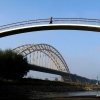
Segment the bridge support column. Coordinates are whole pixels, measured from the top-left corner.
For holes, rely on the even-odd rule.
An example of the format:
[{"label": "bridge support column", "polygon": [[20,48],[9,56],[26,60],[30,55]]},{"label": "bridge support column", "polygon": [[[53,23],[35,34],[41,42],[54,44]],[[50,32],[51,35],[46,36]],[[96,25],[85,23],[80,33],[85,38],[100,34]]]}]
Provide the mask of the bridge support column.
[{"label": "bridge support column", "polygon": [[72,80],[70,76],[61,76],[61,77],[60,81],[63,82],[72,82]]},{"label": "bridge support column", "polygon": [[65,82],[63,76],[61,76],[60,79],[61,82]]}]

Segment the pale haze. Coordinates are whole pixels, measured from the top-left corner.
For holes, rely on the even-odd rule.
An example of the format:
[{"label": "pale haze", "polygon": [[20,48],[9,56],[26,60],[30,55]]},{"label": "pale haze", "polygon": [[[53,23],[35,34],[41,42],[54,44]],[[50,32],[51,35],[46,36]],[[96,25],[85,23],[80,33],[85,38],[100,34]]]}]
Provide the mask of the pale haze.
[{"label": "pale haze", "polygon": [[[100,32],[85,31],[71,30],[51,30],[53,31],[47,30],[49,31],[44,31],[30,32],[14,35],[9,36],[1,38],[0,39],[0,48],[4,50],[5,49],[11,48],[12,49],[19,46],[26,44],[42,44],[40,43],[48,44],[56,48],[61,54],[64,58],[68,66],[71,73],[75,74],[89,78],[96,79],[97,76],[100,77]],[[50,18],[51,16],[54,18],[83,18],[100,19],[100,0],[0,0],[0,26],[7,24],[29,20],[41,19]],[[41,77],[47,76],[41,73],[31,72],[30,71],[29,75],[33,75],[33,77]],[[49,77],[55,77],[54,75],[50,75],[48,74]]]}]

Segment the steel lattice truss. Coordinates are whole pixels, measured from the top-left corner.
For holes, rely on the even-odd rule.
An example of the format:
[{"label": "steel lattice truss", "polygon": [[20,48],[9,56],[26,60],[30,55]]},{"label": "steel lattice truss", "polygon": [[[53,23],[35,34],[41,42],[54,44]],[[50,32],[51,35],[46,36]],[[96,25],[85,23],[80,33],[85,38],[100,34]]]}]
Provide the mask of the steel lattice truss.
[{"label": "steel lattice truss", "polygon": [[53,47],[49,45],[45,44],[35,44],[37,45],[29,44],[25,44],[27,45],[23,45],[18,47],[12,50],[18,54],[22,54],[25,58],[27,58],[29,63],[32,64],[38,65],[42,67],[46,67],[57,70],[62,71],[69,73],[70,73],[69,69],[65,61],[59,52]]}]

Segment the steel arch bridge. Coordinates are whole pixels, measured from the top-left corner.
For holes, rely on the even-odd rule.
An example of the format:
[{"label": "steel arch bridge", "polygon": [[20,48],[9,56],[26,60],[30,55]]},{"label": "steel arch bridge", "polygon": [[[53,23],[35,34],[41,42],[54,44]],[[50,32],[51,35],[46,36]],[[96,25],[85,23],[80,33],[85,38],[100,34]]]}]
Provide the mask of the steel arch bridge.
[{"label": "steel arch bridge", "polygon": [[95,19],[81,18],[52,18],[52,24],[50,24],[50,18],[46,18],[48,19],[42,19],[32,20],[20,22],[9,24],[1,26],[0,27],[0,37],[8,36],[10,35],[22,33],[35,31],[50,30],[80,30],[91,31],[100,32],[100,21],[99,19]]},{"label": "steel arch bridge", "polygon": [[65,61],[59,52],[53,47],[49,45],[45,44],[35,44],[37,45],[29,44],[25,44],[27,45],[23,45],[18,47],[12,50],[18,54],[22,54],[25,58],[27,58],[29,64],[32,64],[38,66],[45,67],[51,69],[60,71],[70,73],[69,69]]}]

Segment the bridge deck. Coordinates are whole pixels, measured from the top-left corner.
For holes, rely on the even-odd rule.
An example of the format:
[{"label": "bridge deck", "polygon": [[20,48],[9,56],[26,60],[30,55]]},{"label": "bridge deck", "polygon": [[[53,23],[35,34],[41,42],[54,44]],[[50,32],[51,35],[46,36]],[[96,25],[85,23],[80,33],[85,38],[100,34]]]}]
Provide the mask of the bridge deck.
[{"label": "bridge deck", "polygon": [[50,19],[44,19],[32,20],[20,22],[10,24],[6,25],[0,26],[0,37],[2,37],[10,35],[22,33],[35,31],[50,30],[80,30],[91,31],[100,32],[100,21],[99,19],[95,19],[79,18],[53,18],[52,20],[52,24],[48,24],[50,23]]}]

